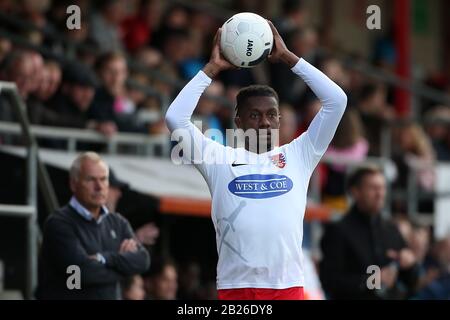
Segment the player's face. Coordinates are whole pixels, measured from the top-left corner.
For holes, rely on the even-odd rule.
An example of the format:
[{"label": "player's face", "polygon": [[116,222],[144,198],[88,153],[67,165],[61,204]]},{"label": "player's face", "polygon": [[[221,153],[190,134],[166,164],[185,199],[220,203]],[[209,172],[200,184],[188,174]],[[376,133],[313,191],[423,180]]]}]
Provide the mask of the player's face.
[{"label": "player's face", "polygon": [[104,162],[96,162],[89,160],[85,160],[81,165],[80,172],[78,178],[71,181],[71,187],[74,194],[78,201],[87,209],[96,211],[106,204],[109,184],[108,177],[108,169]]},{"label": "player's face", "polygon": [[354,188],[353,193],[357,206],[362,210],[368,213],[373,214],[377,214],[381,211],[383,207],[385,202],[386,190],[386,182],[384,176],[381,174],[377,173],[365,176],[362,181],[360,186]]},{"label": "player's face", "polygon": [[272,129],[279,129],[280,125],[280,115],[278,103],[274,97],[260,96],[248,97],[247,104],[243,109],[240,115],[236,119],[236,124],[238,128],[245,130],[252,129],[256,130],[258,141],[267,141],[268,145],[271,145]]}]

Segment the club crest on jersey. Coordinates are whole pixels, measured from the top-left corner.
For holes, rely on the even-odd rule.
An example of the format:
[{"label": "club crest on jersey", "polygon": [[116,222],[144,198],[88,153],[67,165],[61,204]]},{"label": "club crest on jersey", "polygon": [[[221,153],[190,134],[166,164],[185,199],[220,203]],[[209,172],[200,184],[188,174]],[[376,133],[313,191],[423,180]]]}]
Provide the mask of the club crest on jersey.
[{"label": "club crest on jersey", "polygon": [[286,157],[283,152],[278,154],[274,155],[270,157],[271,160],[274,165],[280,168],[284,168],[286,164]]}]

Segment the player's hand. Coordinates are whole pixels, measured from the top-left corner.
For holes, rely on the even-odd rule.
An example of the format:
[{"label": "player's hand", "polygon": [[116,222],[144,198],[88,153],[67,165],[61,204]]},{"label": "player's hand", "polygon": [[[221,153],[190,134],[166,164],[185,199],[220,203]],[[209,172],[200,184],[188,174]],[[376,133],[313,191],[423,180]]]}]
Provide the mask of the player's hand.
[{"label": "player's hand", "polygon": [[299,57],[298,57],[288,49],[284,41],[276,28],[270,20],[267,20],[271,28],[273,35],[274,42],[272,50],[268,57],[268,59],[271,63],[275,63],[282,62],[287,64],[291,69],[299,61]]},{"label": "player's hand", "polygon": [[220,46],[221,28],[219,28],[214,38],[213,47],[210,59],[206,66],[203,68],[203,72],[204,72],[211,78],[215,77],[222,71],[230,69],[237,69],[237,67],[232,64],[225,59],[220,50]]}]

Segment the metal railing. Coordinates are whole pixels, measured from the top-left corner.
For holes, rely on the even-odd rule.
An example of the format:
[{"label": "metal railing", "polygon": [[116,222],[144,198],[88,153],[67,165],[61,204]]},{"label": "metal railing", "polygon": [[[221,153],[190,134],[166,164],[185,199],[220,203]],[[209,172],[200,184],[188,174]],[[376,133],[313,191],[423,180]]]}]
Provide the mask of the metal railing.
[{"label": "metal railing", "polygon": [[[160,154],[168,157],[170,150],[170,139],[169,134],[162,134],[152,135],[133,133],[119,133],[109,137],[103,135],[93,130],[85,129],[77,129],[34,125],[30,125],[30,132],[37,138],[42,138],[66,141],[66,150],[72,152],[77,152],[77,145],[79,142],[100,143],[105,145],[107,154],[113,154],[117,153],[120,146],[130,146],[135,147],[134,153],[144,155],[151,155]],[[16,123],[0,121],[0,132],[4,134],[19,135],[21,134],[20,126]]]},{"label": "metal railing", "polygon": [[27,182],[27,190],[26,205],[10,205],[4,204],[0,205],[0,215],[26,218],[27,222],[27,237],[26,254],[27,258],[26,277],[26,290],[25,294],[28,299],[32,299],[37,283],[37,270],[38,236],[37,213],[37,176],[39,175],[41,184],[44,186],[43,192],[48,202],[48,206],[51,210],[53,205],[55,210],[57,204],[53,189],[44,166],[40,163],[37,152],[38,146],[36,141],[29,130],[29,124],[24,103],[20,98],[15,83],[10,83],[0,82],[0,93],[5,95],[10,101],[14,111],[20,121],[20,127],[27,146],[27,158],[26,162]]}]

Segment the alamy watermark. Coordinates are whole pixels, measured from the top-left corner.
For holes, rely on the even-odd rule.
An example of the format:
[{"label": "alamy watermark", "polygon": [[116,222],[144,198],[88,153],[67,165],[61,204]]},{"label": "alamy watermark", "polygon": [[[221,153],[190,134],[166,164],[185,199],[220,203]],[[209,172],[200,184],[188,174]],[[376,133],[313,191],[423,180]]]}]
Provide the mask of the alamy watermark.
[{"label": "alamy watermark", "polygon": [[73,289],[81,290],[81,270],[79,266],[75,265],[71,265],[67,267],[66,272],[66,273],[70,275],[67,277],[66,283],[66,287],[70,290],[75,290]]},{"label": "alamy watermark", "polygon": [[366,24],[367,29],[372,30],[380,30],[381,28],[381,10],[379,6],[377,5],[369,5],[366,10],[366,14],[370,15],[367,17]]},{"label": "alamy watermark", "polygon": [[244,148],[251,152],[243,153],[244,158],[238,160],[247,164],[258,164],[265,160],[257,155],[271,151],[274,147],[279,146],[279,129],[249,129],[245,130],[239,129],[226,129],[225,136],[219,129],[208,129],[202,134],[202,121],[194,121],[194,125],[199,129],[189,128],[190,129],[181,128],[174,130],[171,134],[171,141],[178,143],[172,148],[171,155],[172,162],[177,165],[182,164],[233,164],[236,160],[234,154],[229,152],[227,148],[218,148],[218,144],[237,149]]},{"label": "alamy watermark", "polygon": [[379,266],[375,265],[370,265],[369,267],[368,265],[366,272],[369,276],[366,281],[366,285],[369,290],[373,290],[375,289],[380,290],[381,288],[381,270]]},{"label": "alamy watermark", "polygon": [[66,20],[66,26],[69,30],[73,30],[77,29],[77,30],[81,29],[81,10],[79,6],[75,5],[71,5],[67,7],[66,12],[69,15]]}]

